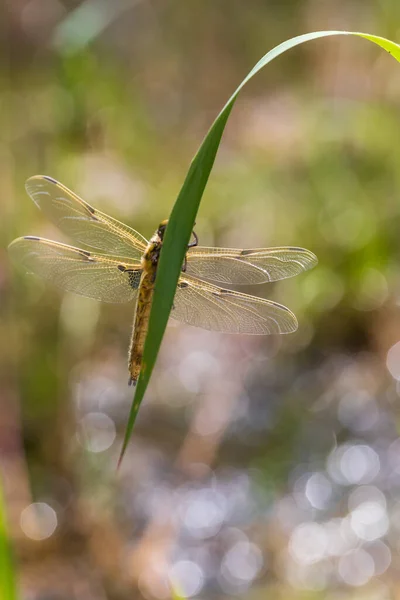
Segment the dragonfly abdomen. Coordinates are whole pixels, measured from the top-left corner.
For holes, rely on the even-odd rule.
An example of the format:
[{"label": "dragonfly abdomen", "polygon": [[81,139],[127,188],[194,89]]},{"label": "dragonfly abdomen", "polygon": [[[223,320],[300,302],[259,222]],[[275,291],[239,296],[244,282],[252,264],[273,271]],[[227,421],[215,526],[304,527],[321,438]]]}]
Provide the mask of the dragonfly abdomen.
[{"label": "dragonfly abdomen", "polygon": [[139,376],[142,363],[144,344],[148,329],[148,324],[153,294],[154,284],[152,280],[152,276],[144,272],[141,280],[135,314],[131,343],[129,351],[129,362],[130,382],[135,385]]},{"label": "dragonfly abdomen", "polygon": [[147,335],[150,312],[153,295],[157,266],[162,243],[162,238],[158,229],[151,239],[141,260],[141,264],[143,270],[139,286],[139,290],[135,314],[134,323],[129,354],[129,361],[130,383],[135,385],[139,376],[142,364],[142,360],[145,340]]},{"label": "dragonfly abdomen", "polygon": [[151,306],[153,295],[156,265],[150,268],[150,265],[147,265],[148,269],[143,271],[140,283],[131,341],[129,352],[129,361],[130,383],[136,384],[141,369],[144,345],[147,334]]}]

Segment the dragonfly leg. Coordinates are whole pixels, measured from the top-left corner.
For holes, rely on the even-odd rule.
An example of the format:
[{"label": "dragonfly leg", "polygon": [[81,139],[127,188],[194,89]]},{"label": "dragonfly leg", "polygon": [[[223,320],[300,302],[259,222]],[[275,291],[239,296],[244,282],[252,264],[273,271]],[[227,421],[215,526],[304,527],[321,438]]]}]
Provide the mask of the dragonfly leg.
[{"label": "dragonfly leg", "polygon": [[198,237],[194,230],[193,232],[192,230],[192,234],[194,238],[194,241],[188,244],[188,248],[196,247],[198,244]]},{"label": "dragonfly leg", "polygon": [[[194,230],[193,232],[192,230],[192,234],[194,238],[194,241],[188,244],[188,249],[194,247],[196,247],[198,244],[198,237]],[[185,254],[184,262],[181,270],[183,271],[181,272],[186,272],[187,266],[187,258]]]},{"label": "dragonfly leg", "polygon": [[128,385],[131,386],[135,387],[137,382],[138,381],[134,380],[130,375],[128,382]]}]

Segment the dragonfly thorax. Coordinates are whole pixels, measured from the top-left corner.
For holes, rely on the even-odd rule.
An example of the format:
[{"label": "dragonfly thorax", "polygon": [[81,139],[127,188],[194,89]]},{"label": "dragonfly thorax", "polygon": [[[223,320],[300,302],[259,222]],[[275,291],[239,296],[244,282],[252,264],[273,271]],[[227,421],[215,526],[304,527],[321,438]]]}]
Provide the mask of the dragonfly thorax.
[{"label": "dragonfly thorax", "polygon": [[155,274],[163,241],[163,238],[168,221],[169,220],[165,220],[160,223],[158,228],[155,232],[151,238],[144,254],[141,261],[142,265],[144,271],[148,273]]},{"label": "dragonfly thorax", "polygon": [[155,234],[155,235],[158,234],[158,235],[162,242],[165,232],[168,223],[168,219],[164,219],[160,224]]}]

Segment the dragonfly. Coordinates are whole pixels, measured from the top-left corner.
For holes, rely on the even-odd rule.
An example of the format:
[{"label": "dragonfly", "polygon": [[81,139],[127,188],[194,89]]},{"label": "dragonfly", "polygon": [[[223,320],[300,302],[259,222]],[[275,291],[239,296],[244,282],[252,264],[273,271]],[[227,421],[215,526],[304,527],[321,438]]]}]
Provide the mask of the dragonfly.
[{"label": "dragonfly", "polygon": [[[159,258],[168,221],[162,221],[149,241],[135,230],[91,206],[66,187],[51,177],[37,174],[26,181],[27,193],[53,224],[83,248],[35,236],[19,237],[8,246],[11,258],[22,265],[27,271],[52,282],[61,289],[104,302],[119,303],[135,301],[135,313],[128,360],[130,383],[136,385],[140,372]],[[187,324],[218,332],[262,335],[291,333],[297,329],[297,318],[288,308],[273,301],[222,287],[216,284],[250,285],[276,281],[296,275],[317,265],[317,257],[309,250],[298,247],[277,247],[261,249],[239,249],[199,246],[197,236],[193,231],[177,286],[171,314],[172,318]]]}]

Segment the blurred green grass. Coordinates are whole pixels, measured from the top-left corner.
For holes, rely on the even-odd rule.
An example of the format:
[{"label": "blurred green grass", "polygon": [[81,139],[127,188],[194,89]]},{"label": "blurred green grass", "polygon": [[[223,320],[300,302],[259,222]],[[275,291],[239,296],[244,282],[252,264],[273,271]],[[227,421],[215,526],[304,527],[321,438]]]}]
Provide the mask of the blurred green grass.
[{"label": "blurred green grass", "polygon": [[13,557],[12,554],[12,544],[8,533],[8,529],[6,519],[6,509],[3,495],[2,482],[0,477],[0,587],[1,597],[5,600],[17,600],[16,580]]}]

